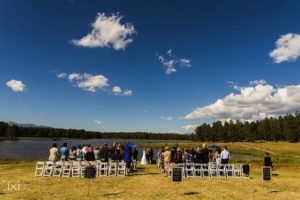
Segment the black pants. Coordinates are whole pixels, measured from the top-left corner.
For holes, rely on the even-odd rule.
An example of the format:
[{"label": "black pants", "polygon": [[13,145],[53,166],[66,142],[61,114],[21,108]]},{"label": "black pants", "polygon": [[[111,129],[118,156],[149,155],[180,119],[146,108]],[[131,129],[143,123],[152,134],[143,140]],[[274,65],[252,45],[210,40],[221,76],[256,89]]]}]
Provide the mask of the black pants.
[{"label": "black pants", "polygon": [[221,164],[228,164],[229,163],[229,159],[221,159]]}]

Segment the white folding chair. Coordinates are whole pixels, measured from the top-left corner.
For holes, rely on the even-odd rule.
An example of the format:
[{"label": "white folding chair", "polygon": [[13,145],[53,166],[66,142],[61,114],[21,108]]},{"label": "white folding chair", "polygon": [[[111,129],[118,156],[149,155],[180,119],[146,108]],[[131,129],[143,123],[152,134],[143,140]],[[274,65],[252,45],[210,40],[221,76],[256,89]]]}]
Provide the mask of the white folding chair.
[{"label": "white folding chair", "polygon": [[187,163],[185,169],[185,176],[188,177],[194,177],[195,176],[194,173],[194,164],[192,163]]},{"label": "white folding chair", "polygon": [[237,178],[241,178],[243,176],[242,165],[243,164],[234,164],[234,177]]},{"label": "white folding chair", "polygon": [[207,164],[201,164],[201,173],[203,178],[210,177],[209,170],[209,165]]},{"label": "white folding chair", "polygon": [[81,171],[79,172],[81,172],[80,176],[83,177],[84,177],[85,168],[89,165],[87,161],[81,161]]},{"label": "white folding chair", "polygon": [[89,161],[89,163],[88,161],[89,165],[96,167],[97,164],[96,161]]},{"label": "white folding chair", "polygon": [[38,176],[42,177],[43,175],[45,164],[45,162],[39,162],[41,161],[37,162],[36,163],[36,167],[34,176]]},{"label": "white folding chair", "polygon": [[221,164],[219,165],[218,166],[218,177],[221,178],[226,178],[226,171],[225,164]]},{"label": "white folding chair", "polygon": [[234,178],[235,177],[234,174],[234,164],[227,164],[225,165],[226,173],[227,178]]},{"label": "white folding chair", "polygon": [[72,162],[68,161],[65,161],[63,164],[62,177],[70,177],[71,176],[72,168]]},{"label": "white folding chair", "polygon": [[195,163],[194,166],[194,177],[202,178],[200,177],[202,177],[201,164],[197,163]]},{"label": "white folding chair", "polygon": [[117,176],[125,176],[126,174],[126,164],[122,161],[123,162],[119,162],[117,168]]},{"label": "white folding chair", "polygon": [[109,164],[108,171],[108,175],[112,175],[117,176],[117,163],[115,162],[110,162]]},{"label": "white folding chair", "polygon": [[43,172],[43,177],[48,177],[52,176],[54,166],[54,162],[52,161],[46,161],[45,166]]},{"label": "white folding chair", "polygon": [[217,164],[213,162],[209,163],[209,174],[210,178],[218,178],[217,168]]},{"label": "white folding chair", "polygon": [[106,162],[100,162],[99,171],[99,176],[107,176],[108,174],[108,163]]},{"label": "white folding chair", "polygon": [[80,177],[81,173],[81,165],[80,161],[73,161],[72,164],[71,176],[74,177]]},{"label": "white folding chair", "polygon": [[53,177],[61,177],[62,173],[63,166],[63,162],[59,161],[57,162],[55,162],[53,172]]}]

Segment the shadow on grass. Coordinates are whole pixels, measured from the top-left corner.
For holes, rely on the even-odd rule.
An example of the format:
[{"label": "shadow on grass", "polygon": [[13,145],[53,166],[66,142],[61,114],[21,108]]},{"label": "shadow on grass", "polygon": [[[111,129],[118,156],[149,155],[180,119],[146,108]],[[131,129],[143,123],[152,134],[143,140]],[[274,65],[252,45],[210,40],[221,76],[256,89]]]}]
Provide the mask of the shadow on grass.
[{"label": "shadow on grass", "polygon": [[125,193],[125,191],[120,192],[108,193],[103,194],[103,196],[114,196],[119,195]]},{"label": "shadow on grass", "polygon": [[182,195],[192,195],[199,194],[199,192],[186,192]]},{"label": "shadow on grass", "polygon": [[278,190],[274,190],[269,192],[270,193],[277,193],[282,192]]},{"label": "shadow on grass", "polygon": [[162,173],[135,173],[130,175],[131,176],[138,176],[151,175],[158,175]]}]

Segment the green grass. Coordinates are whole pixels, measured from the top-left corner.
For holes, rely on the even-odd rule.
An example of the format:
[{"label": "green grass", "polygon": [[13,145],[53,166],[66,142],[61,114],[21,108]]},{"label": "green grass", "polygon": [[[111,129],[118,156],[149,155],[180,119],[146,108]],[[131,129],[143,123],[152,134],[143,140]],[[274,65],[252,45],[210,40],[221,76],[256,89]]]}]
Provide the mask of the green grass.
[{"label": "green grass", "polygon": [[[256,162],[250,159],[236,160],[232,162],[249,162],[251,166],[251,179],[209,179],[189,178],[178,184],[172,183],[170,179],[158,172],[155,165],[139,166],[138,170],[131,176],[123,177],[100,177],[90,181],[90,196],[87,198],[88,190],[88,180],[81,178],[62,178],[52,177],[48,178],[34,177],[35,160],[0,160],[0,199],[10,199],[14,200],[29,199],[71,199],[116,199],[159,200],[164,199],[169,200],[193,200],[206,199],[210,200],[221,199],[240,199],[244,200],[253,199],[270,199],[274,200],[289,199],[300,199],[300,164],[299,160],[293,160],[300,154],[299,149],[299,143],[295,144],[285,143],[236,143],[232,144],[228,143],[229,149],[239,153],[243,151],[250,154],[259,156],[263,155],[265,151],[259,149],[266,149],[273,152],[272,157],[275,158],[275,171],[272,172],[279,175],[274,177],[268,186],[262,181],[260,156]],[[7,191],[7,183],[20,184],[20,191]],[[242,151],[238,150],[240,145],[247,145]]]}]

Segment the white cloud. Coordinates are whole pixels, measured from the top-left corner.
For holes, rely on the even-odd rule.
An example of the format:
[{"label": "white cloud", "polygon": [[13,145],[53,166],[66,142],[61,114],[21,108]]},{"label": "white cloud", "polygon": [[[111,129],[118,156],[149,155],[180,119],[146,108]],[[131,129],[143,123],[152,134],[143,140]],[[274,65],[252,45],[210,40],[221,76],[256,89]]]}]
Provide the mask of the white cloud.
[{"label": "white cloud", "polygon": [[78,81],[77,84],[78,87],[92,92],[96,92],[98,88],[99,89],[102,89],[108,86],[108,80],[105,76],[101,75],[95,75],[95,76],[87,74],[88,75],[85,75],[83,80]]},{"label": "white cloud", "polygon": [[276,49],[275,49],[269,53],[270,57],[273,58],[275,63],[280,63],[286,61],[295,61],[300,55],[300,34],[288,33],[289,34],[281,35],[280,37],[276,42]]},{"label": "white cloud", "polygon": [[69,82],[70,81],[72,81],[78,79],[82,79],[84,76],[84,74],[72,73],[68,75]]},{"label": "white cloud", "polygon": [[[57,77],[62,78],[66,78],[77,87],[81,88],[88,91],[95,92],[100,89],[104,89],[109,86],[108,81],[108,79],[103,75],[93,75],[85,73],[81,74],[77,73],[66,74],[67,73],[61,73],[61,74],[57,74]],[[62,74],[64,74],[65,75],[59,76]]]},{"label": "white cloud", "polygon": [[59,78],[66,78],[67,76],[67,74],[65,73],[60,73],[55,75]]},{"label": "white cloud", "polygon": [[15,92],[23,92],[25,90],[26,86],[22,81],[12,79],[12,80],[9,81],[5,84]]},{"label": "white cloud", "polygon": [[164,120],[170,121],[174,119],[173,118],[172,116],[161,116],[160,118]]},{"label": "white cloud", "polygon": [[95,123],[99,125],[102,123],[100,120],[94,120],[94,124]]},{"label": "white cloud", "polygon": [[260,80],[254,80],[249,82],[251,86],[252,85],[264,85],[268,83],[264,80],[262,79]]},{"label": "white cloud", "polygon": [[115,95],[120,95],[122,93],[122,89],[118,86],[114,86],[112,90]]},{"label": "white cloud", "polygon": [[157,55],[159,61],[161,62],[164,67],[167,74],[171,74],[177,71],[178,66],[185,67],[191,67],[192,65],[190,60],[185,58],[179,58],[175,55],[173,54],[172,49],[169,49],[166,54],[167,55],[162,55],[156,54],[156,57]]},{"label": "white cloud", "polygon": [[262,119],[266,117],[277,117],[280,115],[284,115],[288,113],[292,113],[300,110],[300,85],[292,85],[279,87],[275,87],[266,83],[264,84],[258,82],[256,85],[252,85],[245,87],[239,87],[237,94],[231,93],[226,96],[222,99],[218,99],[216,102],[206,106],[197,108],[192,112],[185,116],[185,119],[212,119],[224,121],[228,119],[246,121],[244,120],[250,121]]},{"label": "white cloud", "polygon": [[127,45],[134,41],[130,36],[134,34],[135,32],[134,26],[132,24],[128,23],[121,24],[121,20],[123,17],[118,14],[113,14],[110,16],[106,16],[105,13],[98,13],[95,21],[92,25],[92,29],[91,33],[90,33],[78,40],[72,40],[73,44],[78,46],[89,47],[111,47],[116,50],[125,49]]},{"label": "white cloud", "polygon": [[123,94],[125,96],[132,96],[133,94],[132,90],[125,90]]},{"label": "white cloud", "polygon": [[[59,78],[64,78],[69,80],[73,85],[74,86],[88,91],[95,92],[98,90],[105,90],[110,87],[109,86],[108,79],[103,75],[93,75],[86,73],[81,73],[83,74],[77,73],[72,73],[68,74],[64,73],[62,73],[55,75]],[[126,96],[130,96],[133,94],[132,90],[124,90],[124,92],[123,93],[121,87],[117,86],[112,87],[112,92],[116,95]]]},{"label": "white cloud", "polygon": [[114,86],[112,90],[112,91],[115,95],[124,96],[132,96],[133,93],[132,90],[126,90],[122,91],[122,89],[118,86]]},{"label": "white cloud", "polygon": [[195,128],[199,125],[184,125],[186,126],[182,126],[181,128],[187,131],[189,131],[194,132]]}]

